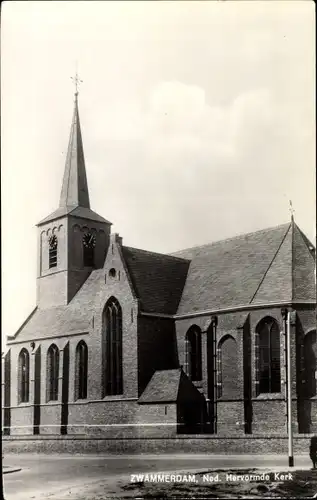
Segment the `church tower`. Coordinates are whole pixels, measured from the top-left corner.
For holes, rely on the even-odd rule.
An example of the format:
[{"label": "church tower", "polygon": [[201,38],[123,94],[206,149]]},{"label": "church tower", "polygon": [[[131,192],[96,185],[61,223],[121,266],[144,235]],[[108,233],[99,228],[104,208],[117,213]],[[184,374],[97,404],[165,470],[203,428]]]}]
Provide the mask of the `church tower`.
[{"label": "church tower", "polygon": [[37,282],[37,305],[41,308],[51,307],[68,304],[86,280],[93,269],[102,268],[105,258],[109,243],[111,223],[91,210],[86,172],[78,106],[78,92],[76,87],[74,109],[60,199],[59,208],[38,224],[38,259]]}]

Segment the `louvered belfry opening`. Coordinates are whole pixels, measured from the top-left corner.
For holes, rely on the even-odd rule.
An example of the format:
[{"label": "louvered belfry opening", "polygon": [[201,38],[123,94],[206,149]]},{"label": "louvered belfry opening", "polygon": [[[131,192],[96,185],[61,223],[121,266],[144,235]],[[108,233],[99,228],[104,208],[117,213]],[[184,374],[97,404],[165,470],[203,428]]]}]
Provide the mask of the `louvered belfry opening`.
[{"label": "louvered belfry opening", "polygon": [[83,246],[83,255],[84,267],[94,267],[95,263],[95,248],[93,247],[88,247],[84,245]]},{"label": "louvered belfry opening", "polygon": [[58,242],[57,238],[56,238],[54,246],[50,246],[49,249],[49,268],[57,267],[57,256],[58,246]]},{"label": "louvered belfry opening", "polygon": [[105,370],[104,391],[105,395],[115,395],[123,393],[123,378],[122,355],[122,310],[118,301],[113,297],[111,297],[106,304],[103,315],[103,326],[105,347]]}]

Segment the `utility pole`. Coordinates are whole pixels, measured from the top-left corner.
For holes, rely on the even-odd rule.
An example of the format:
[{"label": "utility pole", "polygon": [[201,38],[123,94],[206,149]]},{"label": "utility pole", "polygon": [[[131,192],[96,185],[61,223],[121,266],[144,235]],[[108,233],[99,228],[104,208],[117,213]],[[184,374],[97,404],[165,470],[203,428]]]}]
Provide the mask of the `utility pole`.
[{"label": "utility pole", "polygon": [[213,339],[213,433],[217,435],[217,331],[218,319],[217,315],[212,317]]}]

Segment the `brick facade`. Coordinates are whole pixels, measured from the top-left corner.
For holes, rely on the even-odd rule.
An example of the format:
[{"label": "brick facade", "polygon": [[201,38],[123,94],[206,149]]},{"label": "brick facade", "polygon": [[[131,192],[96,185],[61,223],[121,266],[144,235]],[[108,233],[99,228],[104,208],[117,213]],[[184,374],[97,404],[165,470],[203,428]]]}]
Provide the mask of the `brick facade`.
[{"label": "brick facade", "polygon": [[[194,383],[206,399],[210,399],[210,422],[216,413],[216,436],[236,436],[246,434],[280,436],[287,433],[287,420],[285,392],[285,344],[281,308],[259,309],[218,315],[217,334],[217,354],[221,359],[222,381],[218,372],[210,382],[210,354],[207,350],[208,337],[210,333],[211,317],[206,315],[181,319],[164,318],[144,315],[139,310],[139,304],[122,258],[120,247],[121,243],[116,236],[112,236],[102,272],[102,280],[95,295],[90,328],[85,332],[60,336],[50,327],[46,332],[42,329],[42,336],[49,336],[38,341],[34,339],[35,346],[31,347],[30,342],[17,339],[8,342],[8,351],[3,359],[3,424],[11,436],[44,435],[61,435],[64,420],[65,431],[68,435],[113,437],[153,437],[178,435],[177,425],[179,418],[177,402],[167,405],[156,404],[139,406],[138,400],[156,370],[167,370],[182,365],[186,373],[186,333],[193,324],[200,328],[202,340],[202,380]],[[294,432],[317,433],[317,398],[304,398],[302,375],[303,338],[314,328],[315,307],[302,306],[297,312],[296,325],[292,326],[291,338],[293,410]],[[102,397],[102,313],[107,300],[113,296],[120,302],[123,312],[123,395]],[[276,320],[280,328],[281,390],[279,394],[257,394],[255,383],[255,329],[261,319],[268,316]],[[88,345],[88,395],[86,400],[75,400],[75,348],[82,339]],[[47,369],[47,350],[53,342],[58,348],[60,357],[58,398],[56,402],[47,401],[46,391]],[[23,347],[30,353],[30,391],[28,403],[18,403],[17,368],[19,353]],[[62,402],[65,367],[68,373],[67,402]],[[221,380],[222,392],[215,402],[213,387]],[[201,425],[202,431],[214,432],[214,428]],[[116,269],[116,277],[110,277],[109,269]],[[65,361],[64,349],[68,349],[69,360]],[[81,300],[85,300],[86,290],[83,286]],[[74,308],[79,306],[75,301]]]}]

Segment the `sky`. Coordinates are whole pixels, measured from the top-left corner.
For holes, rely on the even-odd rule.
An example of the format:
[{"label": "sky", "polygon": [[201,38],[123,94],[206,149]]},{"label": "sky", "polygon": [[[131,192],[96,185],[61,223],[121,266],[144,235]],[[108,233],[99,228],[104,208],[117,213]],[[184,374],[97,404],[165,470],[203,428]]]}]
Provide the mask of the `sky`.
[{"label": "sky", "polygon": [[90,196],[91,208],[113,223],[112,232],[119,232],[125,245],[166,253],[285,223],[290,220],[289,199],[293,203],[295,220],[311,241],[315,242],[316,227],[315,158],[315,73],[314,2],[285,0],[280,2],[250,1],[243,2],[187,1],[134,2],[54,1],[3,2],[1,40],[2,284],[2,333],[13,335],[36,304],[37,223],[58,207],[73,108],[74,89],[71,78],[77,69],[81,80],[79,107]]}]

